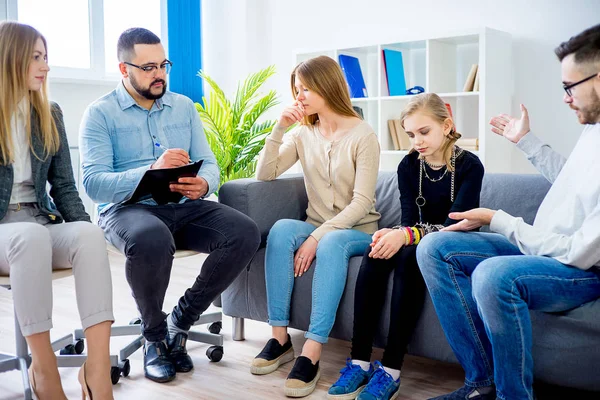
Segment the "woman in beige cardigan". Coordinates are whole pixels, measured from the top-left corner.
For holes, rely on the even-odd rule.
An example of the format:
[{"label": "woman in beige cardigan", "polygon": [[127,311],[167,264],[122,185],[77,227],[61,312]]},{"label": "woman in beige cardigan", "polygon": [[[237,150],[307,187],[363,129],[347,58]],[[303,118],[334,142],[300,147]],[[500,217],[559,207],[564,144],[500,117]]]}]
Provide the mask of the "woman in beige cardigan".
[{"label": "woman in beige cardigan", "polygon": [[[307,221],[282,219],[273,226],[268,236],[265,262],[269,320],[273,336],[252,363],[251,372],[260,375],[273,372],[282,364],[294,359],[294,351],[287,330],[294,278],[301,279],[316,259],[312,283],[312,307],[307,340],[285,383],[284,391],[287,396],[304,397],[313,391],[319,378],[319,361],[323,344],[327,342],[345,286],[349,257],[362,254],[371,242],[371,236],[378,228],[379,213],[375,211],[375,193],[380,151],[378,141],[372,127],[361,119],[352,108],[347,85],[339,65],[329,57],[322,56],[300,63],[291,74],[291,87],[295,102],[284,110],[279,121],[268,138],[258,161],[257,180],[273,180],[300,160],[303,169],[308,200]],[[283,136],[287,129],[294,123],[299,125]]]}]

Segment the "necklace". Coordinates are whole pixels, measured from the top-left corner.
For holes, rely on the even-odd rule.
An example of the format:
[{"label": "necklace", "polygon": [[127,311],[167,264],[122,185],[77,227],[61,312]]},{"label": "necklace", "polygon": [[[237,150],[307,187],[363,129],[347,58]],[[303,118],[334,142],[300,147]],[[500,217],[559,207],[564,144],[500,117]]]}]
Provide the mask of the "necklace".
[{"label": "necklace", "polygon": [[443,167],[447,164],[433,164],[428,161],[425,158],[425,163],[430,167],[433,169],[438,169]]},{"label": "necklace", "polygon": [[[424,172],[427,179],[434,183],[439,181],[443,179],[447,173],[448,169],[446,168],[445,168],[443,173],[436,179],[430,177],[427,172],[423,164],[420,166],[422,167]],[[427,163],[426,161],[425,163]]]},{"label": "necklace", "polygon": [[[419,211],[419,222],[423,223],[422,218],[422,208],[426,203],[426,199],[422,196],[422,191],[423,171],[425,171],[425,174],[428,179],[433,182],[437,182],[441,180],[446,174],[448,170],[447,167],[441,177],[436,180],[432,179],[428,176],[424,166],[425,162],[422,158],[420,161],[419,180],[419,194],[415,201]],[[457,150],[456,146],[452,149],[451,164],[452,169],[451,176],[451,203],[454,199],[455,173],[456,157],[462,153],[461,149]]]}]

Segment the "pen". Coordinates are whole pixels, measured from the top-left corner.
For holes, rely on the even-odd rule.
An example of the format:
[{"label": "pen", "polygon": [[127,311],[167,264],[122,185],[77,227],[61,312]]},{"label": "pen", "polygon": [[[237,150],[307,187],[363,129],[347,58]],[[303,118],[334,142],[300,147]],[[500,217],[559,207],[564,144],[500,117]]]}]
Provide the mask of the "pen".
[{"label": "pen", "polygon": [[[163,150],[164,151],[170,150],[161,144],[157,142],[154,142],[155,146]],[[188,157],[189,163],[193,163],[193,162],[190,157],[189,159]]]}]

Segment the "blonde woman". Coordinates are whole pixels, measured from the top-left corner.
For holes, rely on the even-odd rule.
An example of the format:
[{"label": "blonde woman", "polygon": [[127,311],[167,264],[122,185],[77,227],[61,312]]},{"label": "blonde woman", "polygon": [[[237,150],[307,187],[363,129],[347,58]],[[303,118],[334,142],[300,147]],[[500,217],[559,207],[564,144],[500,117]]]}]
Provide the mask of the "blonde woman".
[{"label": "blonde woman", "polygon": [[[300,63],[291,74],[291,88],[295,102],[284,110],[279,121],[267,139],[257,167],[257,180],[273,180],[300,160],[303,170],[308,199],[307,220],[303,221],[283,219],[272,227],[268,237],[265,263],[269,320],[273,337],[252,363],[251,373],[265,374],[275,371],[282,363],[291,361],[295,356],[287,330],[294,279],[301,279],[316,259],[312,285],[312,307],[307,340],[285,383],[284,393],[292,397],[302,397],[312,393],[319,378],[319,361],[323,344],[327,342],[345,286],[349,258],[363,253],[371,241],[371,236],[377,229],[380,216],[375,210],[375,192],[380,152],[377,138],[371,126],[360,119],[352,108],[346,83],[338,63],[328,57],[322,56]],[[295,122],[299,125],[284,136],[285,130]]]},{"label": "blonde woman", "polygon": [[[351,354],[338,380],[329,390],[328,399],[388,400],[397,398],[400,385],[400,373],[407,347],[420,314],[425,294],[425,284],[418,267],[416,257],[417,244],[424,236],[456,222],[448,217],[448,213],[465,211],[479,206],[480,193],[484,171],[483,166],[477,156],[456,146],[455,142],[461,136],[456,130],[452,119],[442,99],[437,94],[428,93],[414,96],[401,114],[402,125],[411,139],[414,149],[398,165],[398,182],[402,209],[400,226],[381,229],[375,233],[369,249],[365,253],[356,284],[354,314],[354,325]],[[388,338],[382,360],[370,365],[372,345],[383,307],[389,279],[393,279],[393,290],[390,309]]]},{"label": "blonde woman", "polygon": [[[29,26],[13,22],[1,22],[0,27],[0,62],[2,66],[0,74],[0,131],[0,273],[9,274],[17,318],[32,354],[32,362],[29,372],[32,389],[38,399],[66,399],[61,383],[55,355],[51,347],[49,331],[52,327],[52,283],[51,274],[53,268],[73,268],[78,307],[87,341],[88,360],[78,373],[83,396],[96,399],[112,399],[109,351],[110,326],[113,320],[111,275],[102,231],[91,223],[76,189],[61,110],[57,105],[48,101],[46,78],[48,71],[46,40],[38,31]],[[45,189],[49,182],[51,200]]]}]

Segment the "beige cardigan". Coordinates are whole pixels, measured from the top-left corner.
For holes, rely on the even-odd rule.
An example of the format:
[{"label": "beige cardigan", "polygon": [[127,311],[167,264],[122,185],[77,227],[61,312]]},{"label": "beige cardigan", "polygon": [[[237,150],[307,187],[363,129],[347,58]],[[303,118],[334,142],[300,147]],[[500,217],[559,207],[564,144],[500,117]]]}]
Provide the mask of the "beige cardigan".
[{"label": "beige cardigan", "polygon": [[300,160],[303,169],[308,201],[307,222],[318,228],[311,234],[318,242],[327,232],[342,229],[354,229],[371,234],[377,230],[380,214],[375,211],[375,193],[380,157],[380,148],[376,135],[370,125],[363,121],[341,138],[335,141],[329,141],[311,126],[301,125],[295,128],[284,136],[285,129],[277,125],[266,139],[265,147],[260,154],[256,175],[258,180],[274,180]]}]

